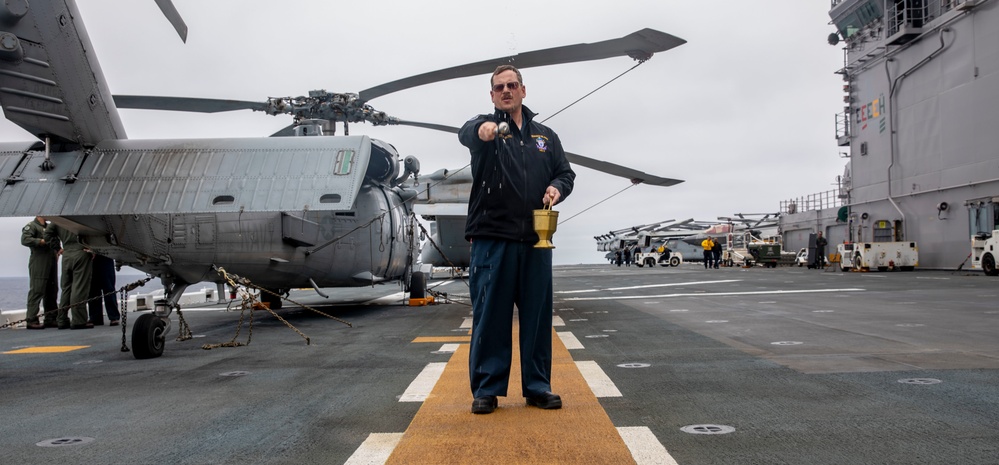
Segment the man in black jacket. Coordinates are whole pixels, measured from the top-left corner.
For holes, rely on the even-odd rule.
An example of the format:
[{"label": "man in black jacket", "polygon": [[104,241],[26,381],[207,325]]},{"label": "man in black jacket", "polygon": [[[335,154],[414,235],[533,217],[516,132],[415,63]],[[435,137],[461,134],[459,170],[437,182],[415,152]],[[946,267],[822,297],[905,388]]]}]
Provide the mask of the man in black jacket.
[{"label": "man in black jacket", "polygon": [[553,205],[570,194],[575,176],[566,158],[559,139],[555,132],[533,120],[534,113],[522,104],[526,92],[521,73],[514,66],[502,65],[492,74],[490,95],[495,108],[494,113],[476,116],[464,124],[459,133],[459,141],[470,150],[473,180],[465,234],[471,245],[470,289],[473,306],[473,325],[469,359],[471,388],[474,399],[471,412],[478,414],[492,413],[497,405],[497,396],[506,396],[511,364],[513,306],[518,308],[522,388],[527,404],[545,409],[561,409],[561,397],[551,392],[552,334],[552,253],[550,249],[537,249],[532,246],[539,240],[533,228],[533,210]]},{"label": "man in black jacket", "polygon": [[823,269],[825,266],[825,250],[828,243],[827,239],[824,238],[822,232],[818,232],[815,243],[816,249],[815,260],[813,265],[817,269]]},{"label": "man in black jacket", "polygon": [[723,249],[720,238],[718,241],[714,241],[714,244],[711,251],[712,253],[713,267],[718,270],[720,265]]}]

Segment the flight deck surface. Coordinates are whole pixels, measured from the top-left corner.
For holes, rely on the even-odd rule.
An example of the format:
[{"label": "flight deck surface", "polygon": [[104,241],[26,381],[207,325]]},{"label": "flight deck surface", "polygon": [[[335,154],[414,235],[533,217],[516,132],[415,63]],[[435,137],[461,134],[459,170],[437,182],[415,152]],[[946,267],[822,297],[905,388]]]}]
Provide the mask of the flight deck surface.
[{"label": "flight deck surface", "polygon": [[311,344],[268,313],[256,310],[251,334],[246,324],[235,339],[250,345],[203,350],[202,345],[232,341],[241,314],[216,305],[183,310],[196,338],[177,343],[177,314],[162,357],[143,361],[121,351],[121,328],[104,326],[89,330],[0,330],[0,396],[4,412],[0,435],[4,463],[546,463],[825,464],[999,463],[999,280],[971,272],[847,273],[799,268],[706,270],[695,264],[672,269],[583,265],[555,267],[554,391],[563,395],[563,410],[545,411],[523,405],[516,372],[509,392],[492,415],[471,415],[466,366],[471,311],[463,281],[430,282],[460,302],[422,307],[400,306],[404,296],[395,285],[333,291],[329,301],[309,291],[293,291],[292,297],[353,324],[353,328],[291,305],[277,313],[309,338]]}]

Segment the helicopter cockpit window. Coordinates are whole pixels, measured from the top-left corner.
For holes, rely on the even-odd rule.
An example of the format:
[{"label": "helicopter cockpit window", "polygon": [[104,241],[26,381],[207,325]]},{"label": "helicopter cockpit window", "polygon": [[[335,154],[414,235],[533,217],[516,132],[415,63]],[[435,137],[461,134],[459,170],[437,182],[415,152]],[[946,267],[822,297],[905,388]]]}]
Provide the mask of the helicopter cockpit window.
[{"label": "helicopter cockpit window", "polygon": [[355,153],[354,150],[341,150],[338,151],[333,171],[335,175],[345,175],[350,174],[353,166],[354,157]]}]

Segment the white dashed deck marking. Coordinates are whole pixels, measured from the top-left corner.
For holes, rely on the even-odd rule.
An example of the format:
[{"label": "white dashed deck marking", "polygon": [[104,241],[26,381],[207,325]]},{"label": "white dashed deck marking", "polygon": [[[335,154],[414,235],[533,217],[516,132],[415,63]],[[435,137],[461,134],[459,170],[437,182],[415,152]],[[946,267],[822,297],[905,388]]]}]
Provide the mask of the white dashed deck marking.
[{"label": "white dashed deck marking", "polygon": [[845,288],[843,289],[826,289],[792,290],[758,291],[709,293],[707,292],[670,294],[656,295],[620,296],[596,297],[576,297],[563,299],[570,301],[603,300],[647,299],[658,298],[685,297],[698,296],[696,297],[717,296],[760,295],[820,293],[865,291],[865,289],[855,288]]},{"label": "white dashed deck marking", "polygon": [[452,353],[456,351],[459,346],[459,344],[455,343],[449,343],[447,344],[443,344],[441,347],[438,351],[438,352],[447,353]]},{"label": "white dashed deck marking", "polygon": [[677,463],[648,427],[617,427],[618,432],[631,452],[633,457],[638,465],[678,465]]},{"label": "white dashed deck marking", "polygon": [[387,460],[405,433],[371,433],[352,455],[348,458],[344,465],[369,465],[384,464]]},{"label": "white dashed deck marking", "polygon": [[423,402],[433,389],[445,369],[447,362],[436,362],[429,363],[410,385],[399,399],[400,402]]},{"label": "white dashed deck marking", "polygon": [[[586,293],[606,291],[617,291],[662,287],[669,287],[693,285],[728,283],[742,281],[740,280],[715,280],[713,281],[703,281],[676,283],[669,283],[646,285],[619,287],[603,289],[591,289],[567,291],[556,291],[555,294],[565,294]],[[564,299],[567,300],[574,300],[572,299]]]},{"label": "white dashed deck marking", "polygon": [[573,350],[584,349],[584,347],[572,332],[556,332],[563,344],[568,350]]},{"label": "white dashed deck marking", "polygon": [[596,397],[622,397],[621,393],[613,382],[598,365],[595,361],[575,361],[576,365],[592,391]]}]

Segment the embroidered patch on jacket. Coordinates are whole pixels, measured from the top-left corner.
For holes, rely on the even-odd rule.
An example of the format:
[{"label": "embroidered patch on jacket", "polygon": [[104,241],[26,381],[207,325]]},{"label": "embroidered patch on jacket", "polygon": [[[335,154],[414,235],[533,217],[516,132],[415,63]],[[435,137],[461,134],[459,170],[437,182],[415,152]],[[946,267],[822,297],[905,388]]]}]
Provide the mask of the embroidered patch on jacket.
[{"label": "embroidered patch on jacket", "polygon": [[540,135],[532,135],[536,142],[536,146],[539,152],[545,153],[548,149],[547,141],[547,137]]}]

